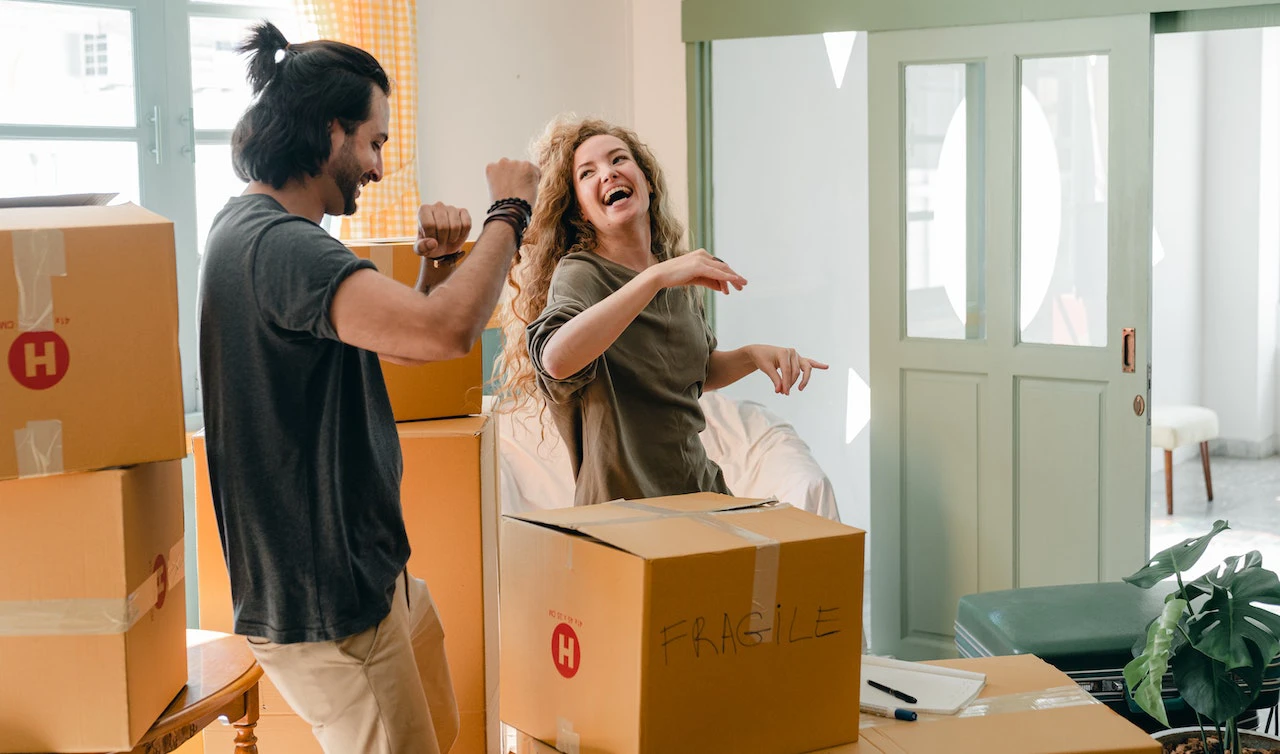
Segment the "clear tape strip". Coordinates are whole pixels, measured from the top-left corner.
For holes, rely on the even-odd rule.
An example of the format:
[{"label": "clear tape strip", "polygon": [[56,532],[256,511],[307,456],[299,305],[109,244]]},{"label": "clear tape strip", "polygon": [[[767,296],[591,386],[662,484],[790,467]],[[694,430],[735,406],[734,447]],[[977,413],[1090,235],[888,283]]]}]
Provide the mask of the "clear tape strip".
[{"label": "clear tape strip", "polygon": [[[934,714],[919,712],[917,721],[913,724],[959,718],[979,717],[1022,712],[1101,704],[1095,697],[1077,685],[1070,685],[1026,692],[977,699],[953,715]],[[863,713],[860,716],[860,728],[867,728],[900,724],[894,720]]]},{"label": "clear tape strip", "polygon": [[17,468],[17,476],[21,478],[64,473],[62,425],[59,420],[28,421],[24,428],[14,430],[14,437]]},{"label": "clear tape strip", "polygon": [[166,601],[173,596],[179,605],[185,605],[185,594],[179,587],[185,577],[185,543],[180,539],[164,556],[163,567],[155,569],[131,594],[123,598],[81,598],[54,600],[0,601],[0,636],[37,636],[104,635],[125,633],[157,606],[163,593]]},{"label": "clear tape strip", "polygon": [[568,720],[564,718],[558,717],[557,722],[556,749],[563,754],[580,754],[580,735],[574,732],[572,723]]},{"label": "clear tape strip", "polygon": [[51,276],[66,276],[65,249],[63,235],[59,229],[18,230],[13,233],[13,256],[18,294],[18,327],[20,331],[52,331],[54,327],[54,318]]},{"label": "clear tape strip", "polygon": [[780,544],[777,540],[729,522],[726,517],[760,510],[756,507],[713,512],[695,512],[673,511],[638,502],[620,501],[617,506],[652,514],[648,517],[630,519],[608,520],[594,523],[623,523],[635,520],[651,520],[655,517],[664,518],[684,517],[719,530],[755,545],[755,554],[752,595],[751,631],[760,631],[769,628],[775,608],[780,560]]}]

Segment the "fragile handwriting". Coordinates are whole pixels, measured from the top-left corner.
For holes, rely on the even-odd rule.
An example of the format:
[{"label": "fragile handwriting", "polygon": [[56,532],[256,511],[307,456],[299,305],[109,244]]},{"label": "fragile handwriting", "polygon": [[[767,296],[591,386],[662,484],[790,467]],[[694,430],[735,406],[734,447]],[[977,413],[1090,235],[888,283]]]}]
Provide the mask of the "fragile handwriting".
[{"label": "fragile handwriting", "polygon": [[804,608],[779,604],[772,613],[772,622],[765,624],[766,616],[758,610],[741,615],[724,612],[710,620],[704,616],[683,619],[662,626],[660,630],[664,665],[669,665],[673,658],[688,657],[699,659],[705,656],[722,656],[764,645],[784,646],[811,640],[825,639],[841,633],[839,607],[817,607]]}]

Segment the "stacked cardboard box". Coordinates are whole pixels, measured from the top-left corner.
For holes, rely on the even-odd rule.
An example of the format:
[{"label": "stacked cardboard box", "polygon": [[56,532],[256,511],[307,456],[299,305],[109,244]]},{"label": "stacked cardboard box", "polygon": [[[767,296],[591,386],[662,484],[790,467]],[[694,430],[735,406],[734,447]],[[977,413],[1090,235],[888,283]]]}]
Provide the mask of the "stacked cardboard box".
[{"label": "stacked cardboard box", "polygon": [[[496,422],[480,412],[482,370],[479,346],[460,360],[413,367],[382,364],[397,422],[405,468],[400,495],[412,552],[408,571],[427,582],[444,624],[446,649],[462,724],[453,754],[499,754],[497,660],[497,537],[499,510],[497,491]],[[200,627],[230,632],[233,623],[229,584],[208,483],[203,436],[193,437],[196,474]],[[290,708],[268,678],[261,685],[261,717],[256,731],[264,751],[286,751],[292,754],[319,754],[320,750],[305,722]],[[381,271],[410,286],[415,283],[421,263],[410,241],[351,242],[355,254],[372,259]],[[235,732],[230,726],[213,725],[205,731],[205,750],[211,754],[228,751]]]},{"label": "stacked cardboard box", "polygon": [[0,209],[0,415],[0,679],[0,752],[130,750],[186,684],[186,661],[182,499],[183,413],[177,337],[177,298],[173,227],[169,221],[133,205]]}]

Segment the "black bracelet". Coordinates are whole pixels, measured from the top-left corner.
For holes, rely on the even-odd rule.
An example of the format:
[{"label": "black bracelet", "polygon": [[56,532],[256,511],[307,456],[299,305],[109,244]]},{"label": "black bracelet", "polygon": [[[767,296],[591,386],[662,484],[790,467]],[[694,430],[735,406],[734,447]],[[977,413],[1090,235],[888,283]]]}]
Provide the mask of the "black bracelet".
[{"label": "black bracelet", "polygon": [[439,257],[429,257],[432,267],[437,269],[443,267],[450,267],[457,263],[465,255],[465,251],[461,250],[448,255],[443,255]]},{"label": "black bracelet", "polygon": [[514,232],[516,248],[519,249],[522,245],[524,229],[523,225],[517,217],[506,213],[496,212],[488,215],[482,224],[482,228],[492,221],[499,221],[509,225]]},{"label": "black bracelet", "polygon": [[518,207],[523,210],[527,220],[532,214],[532,207],[525,199],[515,197],[496,200],[488,209],[486,214],[490,214],[501,207],[510,206]]}]

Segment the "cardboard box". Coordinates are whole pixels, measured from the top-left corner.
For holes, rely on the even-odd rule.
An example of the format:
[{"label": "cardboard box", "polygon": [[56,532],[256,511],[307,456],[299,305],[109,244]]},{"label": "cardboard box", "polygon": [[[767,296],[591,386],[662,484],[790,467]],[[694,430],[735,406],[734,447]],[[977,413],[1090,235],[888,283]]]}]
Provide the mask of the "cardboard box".
[{"label": "cardboard box", "polygon": [[[487,416],[398,424],[404,463],[401,499],[412,552],[408,567],[411,573],[427,582],[446,631],[446,648],[461,718],[460,737],[452,750],[454,754],[499,754],[498,724],[497,551],[498,522],[496,424]],[[229,583],[209,490],[203,433],[193,437],[196,472],[200,618],[202,628],[230,632],[233,624]],[[293,712],[265,677],[261,689],[262,713]]]},{"label": "cardboard box", "polygon": [[788,506],[705,493],[539,512],[502,519],[501,704],[503,721],[544,741],[577,737],[582,754],[669,754],[720,751],[765,752],[805,751],[857,739],[857,692],[860,670],[864,532]]},{"label": "cardboard box", "polygon": [[[862,715],[861,737],[857,742],[821,749],[810,754],[989,754],[993,752],[1016,752],[1020,754],[1159,754],[1160,746],[1148,735],[1100,703],[1050,709],[1029,709],[1037,691],[1076,686],[1068,676],[1032,655],[939,661],[939,665],[986,673],[988,678],[981,699],[1005,698],[1006,707],[1024,706],[1023,710],[966,718],[934,716],[913,723]],[[516,754],[556,754],[556,748],[518,731]],[[759,699],[760,707],[770,707],[775,697],[770,694]],[[785,748],[752,750],[790,754],[797,750]],[[786,718],[774,718],[782,728]],[[1021,694],[1030,696],[1009,703]],[[583,740],[581,752],[589,751]]]},{"label": "cardboard box", "polygon": [[[414,421],[477,414],[481,412],[483,371],[481,343],[477,342],[470,353],[464,358],[415,366],[403,366],[381,361],[385,381],[396,421]],[[347,241],[348,246],[358,257],[371,259],[383,274],[411,287],[417,283],[422,258],[414,251],[413,240]],[[467,243],[464,248],[469,251],[471,244]]]},{"label": "cardboard box", "polygon": [[97,469],[182,458],[183,454],[183,402],[178,344],[178,316],[173,225],[170,221],[134,205],[0,208],[0,479]]},{"label": "cardboard box", "polygon": [[183,496],[180,460],[114,470],[0,481],[0,620],[0,752],[95,752],[131,750],[187,682],[186,617],[183,558]]},{"label": "cardboard box", "polygon": [[[1034,695],[1010,705],[1021,710],[973,717],[947,717],[930,719],[927,723],[903,723],[872,718],[876,726],[862,729],[862,741],[869,742],[885,752],[925,752],[946,751],[958,754],[985,754],[1016,740],[1015,750],[1023,754],[1159,754],[1161,747],[1149,735],[1104,705],[1094,703],[1082,692],[1091,703],[1050,709],[1030,709]],[[1076,688],[1075,682],[1064,673],[1031,654],[963,660],[939,661],[935,664],[987,673],[987,684],[979,696],[985,699],[1018,695],[1063,687]]]}]

